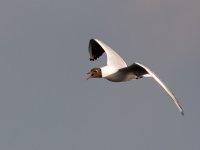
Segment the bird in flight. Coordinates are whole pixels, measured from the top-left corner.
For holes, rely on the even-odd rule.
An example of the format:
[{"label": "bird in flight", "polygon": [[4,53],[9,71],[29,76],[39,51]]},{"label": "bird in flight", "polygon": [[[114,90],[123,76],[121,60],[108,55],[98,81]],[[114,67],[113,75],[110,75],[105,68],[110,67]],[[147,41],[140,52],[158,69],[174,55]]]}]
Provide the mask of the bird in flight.
[{"label": "bird in flight", "polygon": [[99,68],[94,68],[90,70],[87,74],[87,80],[91,78],[104,78],[110,81],[115,82],[120,82],[132,80],[136,79],[140,79],[144,77],[152,77],[166,92],[171,98],[182,115],[184,115],[183,109],[182,108],[180,104],[174,95],[164,83],[159,79],[157,75],[148,68],[142,64],[136,62],[131,65],[127,66],[127,65],[123,59],[112,49],[107,45],[101,41],[97,39],[91,39],[89,42],[89,49],[90,61],[93,61],[99,58],[104,53],[104,51],[107,56],[107,65]]}]

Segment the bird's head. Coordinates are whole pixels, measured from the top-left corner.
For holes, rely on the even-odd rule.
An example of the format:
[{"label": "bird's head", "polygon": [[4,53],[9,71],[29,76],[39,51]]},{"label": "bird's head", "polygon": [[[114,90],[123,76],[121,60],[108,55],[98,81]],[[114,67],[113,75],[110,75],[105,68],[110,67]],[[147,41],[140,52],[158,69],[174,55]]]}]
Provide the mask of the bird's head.
[{"label": "bird's head", "polygon": [[91,71],[86,74],[87,76],[86,80],[87,78],[87,80],[91,78],[102,78],[102,76],[101,69],[99,68],[94,68],[90,70]]}]

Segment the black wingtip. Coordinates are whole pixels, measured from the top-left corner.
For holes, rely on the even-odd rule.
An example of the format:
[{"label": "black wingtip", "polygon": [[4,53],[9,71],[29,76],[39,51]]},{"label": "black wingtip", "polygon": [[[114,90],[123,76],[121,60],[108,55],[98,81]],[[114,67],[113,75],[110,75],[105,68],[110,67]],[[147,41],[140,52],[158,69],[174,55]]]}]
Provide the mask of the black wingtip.
[{"label": "black wingtip", "polygon": [[94,39],[90,39],[88,49],[89,49],[90,61],[95,61],[96,60],[105,52],[103,48],[99,43],[97,43],[99,42]]},{"label": "black wingtip", "polygon": [[181,115],[184,116],[184,112],[182,110]]}]

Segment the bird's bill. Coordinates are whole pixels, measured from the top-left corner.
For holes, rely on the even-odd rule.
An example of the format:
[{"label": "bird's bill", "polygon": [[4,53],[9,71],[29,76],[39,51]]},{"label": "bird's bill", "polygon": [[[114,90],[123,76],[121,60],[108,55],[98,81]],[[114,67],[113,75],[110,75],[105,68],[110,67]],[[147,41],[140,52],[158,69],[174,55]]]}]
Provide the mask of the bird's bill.
[{"label": "bird's bill", "polygon": [[88,79],[92,78],[92,76],[91,72],[88,72],[86,75],[86,80],[90,80]]}]

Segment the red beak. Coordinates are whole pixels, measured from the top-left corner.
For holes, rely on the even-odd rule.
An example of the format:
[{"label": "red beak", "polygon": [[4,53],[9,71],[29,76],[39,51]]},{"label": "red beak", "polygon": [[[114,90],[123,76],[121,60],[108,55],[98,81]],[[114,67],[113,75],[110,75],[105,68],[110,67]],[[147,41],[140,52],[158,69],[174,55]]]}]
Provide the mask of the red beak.
[{"label": "red beak", "polygon": [[92,77],[90,72],[89,71],[86,75],[86,80],[88,80]]}]

